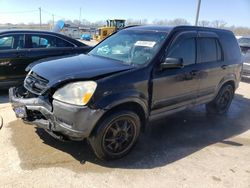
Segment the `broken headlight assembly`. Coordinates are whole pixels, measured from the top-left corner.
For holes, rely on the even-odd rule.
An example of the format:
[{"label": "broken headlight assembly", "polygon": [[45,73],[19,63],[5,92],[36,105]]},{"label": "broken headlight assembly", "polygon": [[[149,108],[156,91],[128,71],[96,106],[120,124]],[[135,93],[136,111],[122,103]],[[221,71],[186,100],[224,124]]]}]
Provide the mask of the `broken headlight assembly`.
[{"label": "broken headlight assembly", "polygon": [[59,101],[64,102],[69,104],[78,105],[85,105],[88,103],[95,91],[97,86],[97,83],[93,81],[82,81],[78,82],[70,83],[66,85],[59,89],[54,93],[53,98]]}]

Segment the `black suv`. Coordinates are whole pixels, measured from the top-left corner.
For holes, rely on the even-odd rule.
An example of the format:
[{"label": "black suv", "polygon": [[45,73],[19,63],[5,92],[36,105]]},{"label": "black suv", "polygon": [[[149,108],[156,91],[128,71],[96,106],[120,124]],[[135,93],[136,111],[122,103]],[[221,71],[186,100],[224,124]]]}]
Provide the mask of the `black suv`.
[{"label": "black suv", "polygon": [[9,93],[13,108],[17,116],[44,129],[54,137],[60,139],[80,140],[87,138],[97,156],[102,159],[113,159],[121,157],[128,153],[135,143],[139,135],[140,131],[144,129],[148,122],[196,105],[206,104],[207,113],[218,114],[223,114],[227,112],[239,83],[242,66],[241,52],[236,39],[231,31],[224,30],[187,26],[170,27],[162,26],[137,26],[124,29],[114,34],[100,43],[86,55],[80,55],[53,61],[44,62],[33,67],[25,79],[24,87],[11,88]]},{"label": "black suv", "polygon": [[91,47],[76,40],[60,34],[52,32],[45,31],[27,30],[8,30],[6,31],[1,31],[0,34],[0,89],[15,85],[22,83],[26,75],[25,68],[30,64],[37,60],[50,57],[70,55],[75,54],[88,53],[91,49]]}]

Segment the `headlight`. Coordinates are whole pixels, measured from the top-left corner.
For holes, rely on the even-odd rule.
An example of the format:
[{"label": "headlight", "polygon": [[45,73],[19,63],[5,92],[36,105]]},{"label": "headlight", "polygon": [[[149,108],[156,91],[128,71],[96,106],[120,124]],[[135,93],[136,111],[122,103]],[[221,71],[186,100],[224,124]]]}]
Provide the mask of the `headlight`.
[{"label": "headlight", "polygon": [[82,81],[80,82],[76,82],[68,84],[61,88],[56,91],[53,96],[54,99],[67,103],[77,105],[86,105],[89,101],[94,93],[97,86],[96,82],[92,81]]}]

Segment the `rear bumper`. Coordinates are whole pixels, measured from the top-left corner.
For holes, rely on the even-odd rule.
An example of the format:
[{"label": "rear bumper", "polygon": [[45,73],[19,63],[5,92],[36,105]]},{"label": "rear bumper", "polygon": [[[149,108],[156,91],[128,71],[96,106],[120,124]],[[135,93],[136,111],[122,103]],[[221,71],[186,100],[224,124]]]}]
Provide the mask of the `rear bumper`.
[{"label": "rear bumper", "polygon": [[99,110],[92,109],[86,106],[77,106],[64,103],[59,101],[53,100],[51,105],[44,97],[40,96],[36,98],[22,98],[18,97],[16,88],[9,88],[9,98],[12,105],[13,109],[20,107],[24,107],[26,110],[26,114],[22,118],[26,123],[33,124],[50,132],[62,135],[72,140],[80,140],[88,137],[98,121],[104,113],[104,110],[97,109]]}]

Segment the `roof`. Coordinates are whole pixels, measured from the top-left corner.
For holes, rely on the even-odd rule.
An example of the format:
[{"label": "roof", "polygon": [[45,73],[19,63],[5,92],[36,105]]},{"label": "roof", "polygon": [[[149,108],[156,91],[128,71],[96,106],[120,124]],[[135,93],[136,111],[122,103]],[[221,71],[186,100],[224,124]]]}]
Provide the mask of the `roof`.
[{"label": "roof", "polygon": [[41,30],[23,29],[11,29],[9,30],[0,30],[0,34],[13,34],[18,33],[18,34],[22,33],[26,34],[24,33],[31,33],[46,34],[50,35],[50,34],[64,39],[69,41],[69,42],[73,43],[78,46],[85,46],[87,45],[74,39],[60,33],[58,33],[50,31]]},{"label": "roof", "polygon": [[174,26],[155,25],[147,25],[143,26],[129,26],[126,28],[124,29],[132,30],[136,30],[153,31],[164,32],[168,33],[172,31],[174,29],[185,29],[189,30],[206,31],[215,31],[213,32],[219,31],[223,31],[228,32],[228,30],[213,28],[207,27],[191,26],[186,25]]},{"label": "roof", "polygon": [[145,25],[140,25],[138,26],[129,26],[126,28],[124,29],[133,30],[140,30],[151,31],[155,31],[168,32],[174,28],[175,27],[167,26],[163,26],[147,25],[143,26]]},{"label": "roof", "polygon": [[17,33],[15,32],[22,33],[40,33],[55,34],[59,34],[51,31],[41,30],[27,29],[11,29],[7,30],[7,29],[5,30],[0,30],[0,34],[7,33]]}]

